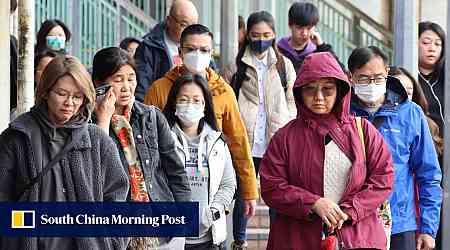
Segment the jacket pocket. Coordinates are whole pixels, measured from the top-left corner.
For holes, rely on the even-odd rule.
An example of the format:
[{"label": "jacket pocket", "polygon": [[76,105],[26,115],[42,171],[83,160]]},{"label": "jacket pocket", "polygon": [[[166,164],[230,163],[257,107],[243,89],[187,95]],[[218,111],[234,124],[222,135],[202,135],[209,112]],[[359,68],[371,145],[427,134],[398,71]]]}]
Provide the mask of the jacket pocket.
[{"label": "jacket pocket", "polygon": [[374,249],[386,249],[387,243],[387,239],[385,231],[380,218],[375,210],[373,214],[360,221],[354,225],[348,225],[344,226],[341,230],[338,230],[338,237],[339,245],[340,249],[367,248]]},{"label": "jacket pocket", "polygon": [[[395,188],[397,189],[393,189],[392,195],[390,199],[391,208],[391,212],[393,216],[399,217],[403,217],[407,214],[406,210],[407,210],[408,195],[405,189],[403,188]],[[396,187],[404,187],[408,184],[405,181],[399,180],[395,184]]]}]

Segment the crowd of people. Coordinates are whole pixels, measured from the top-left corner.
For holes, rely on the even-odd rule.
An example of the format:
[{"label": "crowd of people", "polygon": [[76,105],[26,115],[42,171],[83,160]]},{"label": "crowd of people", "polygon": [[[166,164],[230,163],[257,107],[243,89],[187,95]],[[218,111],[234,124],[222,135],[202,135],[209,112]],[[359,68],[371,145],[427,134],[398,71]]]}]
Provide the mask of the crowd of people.
[{"label": "crowd of people", "polygon": [[[11,124],[0,136],[0,201],[160,202],[199,202],[199,235],[194,237],[70,238],[0,238],[0,249],[230,249],[247,249],[247,220],[255,214],[259,180],[261,196],[270,208],[270,230],[267,249],[324,250],[347,249],[376,249],[407,250],[439,248],[442,195],[442,159],[443,155],[445,32],[437,23],[419,22],[419,70],[417,78],[400,65],[391,66],[383,51],[374,46],[355,48],[345,64],[336,56],[331,45],[324,42],[315,28],[320,21],[318,7],[306,2],[296,2],[289,8],[288,21],[291,35],[278,39],[273,16],[265,11],[252,12],[246,21],[239,17],[239,50],[234,63],[219,72],[212,56],[214,36],[207,27],[198,23],[198,11],[190,0],[175,0],[166,18],[142,38],[127,37],[116,47],[101,48],[95,55],[89,70],[65,49],[72,35],[67,26],[59,20],[46,20],[40,27],[35,48],[35,105],[29,112],[19,115],[15,113],[17,91],[15,70],[11,68]],[[233,218],[233,242],[227,242],[227,215]],[[17,49],[16,40],[11,37],[11,50]],[[11,53],[12,65],[17,62],[17,53]],[[11,0],[12,12],[18,3]]]}]

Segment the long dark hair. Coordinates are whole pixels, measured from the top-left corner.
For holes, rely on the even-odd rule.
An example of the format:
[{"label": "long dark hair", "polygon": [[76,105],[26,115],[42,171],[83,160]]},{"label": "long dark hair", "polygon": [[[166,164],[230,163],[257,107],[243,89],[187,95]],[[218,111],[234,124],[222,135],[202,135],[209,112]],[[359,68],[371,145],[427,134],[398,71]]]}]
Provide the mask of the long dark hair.
[{"label": "long dark hair", "polygon": [[205,106],[204,117],[200,121],[198,131],[199,134],[203,127],[204,121],[213,129],[217,131],[219,130],[217,124],[212,99],[212,95],[209,89],[207,80],[203,76],[187,73],[177,78],[169,93],[166,105],[163,112],[171,128],[179,121],[175,114],[176,108],[176,98],[182,86],[193,83],[197,85],[202,90],[205,102]]},{"label": "long dark hair", "polygon": [[445,40],[446,36],[445,32],[442,28],[441,26],[436,23],[425,21],[419,23],[419,33],[418,31],[419,38],[424,31],[430,30],[434,32],[438,35],[441,40],[442,44],[442,48],[440,57],[438,61],[436,63],[433,69],[432,76],[431,74],[431,79],[435,79],[439,78],[442,73],[444,72],[445,56]]},{"label": "long dark hair", "polygon": [[428,102],[426,98],[422,88],[409,71],[402,67],[392,66],[390,66],[389,73],[389,75],[393,76],[404,75],[410,79],[412,83],[413,87],[413,90],[412,101],[419,105],[422,109],[425,114],[429,116],[429,109]]},{"label": "long dark hair", "polygon": [[42,24],[37,34],[37,39],[35,51],[38,53],[38,52],[47,48],[47,45],[46,38],[48,34],[54,27],[59,26],[63,28],[66,38],[66,42],[69,42],[71,38],[71,33],[69,29],[62,21],[55,19],[51,19],[47,20],[43,23]]},{"label": "long dark hair", "polygon": [[93,60],[92,73],[92,78],[95,84],[97,85],[116,73],[122,66],[127,65],[131,66],[136,73],[136,65],[133,58],[124,50],[117,47],[109,47],[100,50],[96,53]]},{"label": "long dark hair", "polygon": [[[234,82],[231,83],[235,89],[240,88],[235,86],[241,86],[242,82],[247,80],[250,78],[246,75],[246,71],[248,66],[242,61],[242,57],[244,56],[246,48],[251,42],[248,35],[253,26],[259,23],[264,22],[271,28],[275,35],[276,33],[275,26],[275,21],[273,17],[269,12],[265,11],[258,11],[260,12],[255,12],[250,15],[247,20],[247,24],[246,35],[243,45],[240,49],[237,55],[236,60],[237,71],[235,77]],[[284,65],[284,61],[283,57],[277,48],[276,43],[276,35],[272,43],[272,48],[274,49],[277,60],[276,67],[278,71],[282,73]]]}]

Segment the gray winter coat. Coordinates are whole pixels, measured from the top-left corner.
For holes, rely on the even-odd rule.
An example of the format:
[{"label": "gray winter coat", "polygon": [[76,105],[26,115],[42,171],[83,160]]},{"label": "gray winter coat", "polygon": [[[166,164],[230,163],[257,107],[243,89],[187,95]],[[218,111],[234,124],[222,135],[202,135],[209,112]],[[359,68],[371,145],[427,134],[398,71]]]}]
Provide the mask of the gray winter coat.
[{"label": "gray winter coat", "polygon": [[[129,186],[128,179],[121,163],[117,149],[112,140],[98,127],[84,123],[81,127],[71,130],[72,137],[80,139],[74,144],[74,148],[67,153],[59,163],[61,167],[68,201],[113,201],[125,201]],[[39,124],[29,111],[16,119],[9,126],[0,136],[0,195],[0,201],[18,201],[19,195],[24,189],[25,185],[41,171],[42,151],[40,139],[41,135]],[[76,249],[102,250],[107,249],[125,249],[129,240],[125,238],[75,238]],[[39,249],[38,238],[0,238],[0,249],[20,249],[35,250]],[[22,196],[21,201],[38,202],[40,198],[41,183],[38,183]]]}]

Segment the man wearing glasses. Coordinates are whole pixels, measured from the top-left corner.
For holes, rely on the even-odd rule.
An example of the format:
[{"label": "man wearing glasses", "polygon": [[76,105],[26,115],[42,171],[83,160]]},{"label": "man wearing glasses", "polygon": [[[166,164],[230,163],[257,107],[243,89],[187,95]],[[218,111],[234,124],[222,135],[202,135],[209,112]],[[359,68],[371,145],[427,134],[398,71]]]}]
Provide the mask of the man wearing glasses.
[{"label": "man wearing glasses", "polygon": [[181,64],[182,61],[178,51],[181,33],[188,26],[192,24],[198,23],[198,13],[193,3],[187,0],[175,0],[170,9],[169,14],[165,20],[154,27],[149,33],[144,36],[142,44],[136,49],[135,58],[137,66],[137,78],[138,82],[135,93],[136,99],[142,102],[146,92],[152,83],[163,76],[167,72],[174,67]]},{"label": "man wearing glasses", "polygon": [[[368,118],[383,136],[390,149],[394,163],[395,180],[393,191],[389,199],[392,217],[392,231],[390,245],[390,250],[403,250],[428,249],[434,249],[436,233],[439,226],[439,222],[442,199],[442,191],[440,185],[442,176],[437,157],[426,119],[420,107],[408,99],[406,91],[399,80],[388,76],[387,58],[379,48],[371,46],[366,48],[359,48],[353,51],[348,60],[348,67],[351,73],[351,79],[354,91],[352,97],[351,110],[358,116]],[[419,222],[416,221],[415,190],[417,185],[418,190],[419,210]],[[419,234],[416,240],[416,230]]]},{"label": "man wearing glasses", "polygon": [[240,182],[239,191],[244,202],[244,214],[249,217],[255,215],[256,201],[258,194],[255,170],[251,156],[251,151],[246,129],[240,114],[237,101],[232,87],[210,67],[208,66],[212,55],[213,35],[207,27],[200,24],[195,24],[187,27],[182,33],[180,40],[180,55],[184,64],[172,69],[160,79],[154,82],[145,95],[144,103],[148,105],[153,105],[163,110],[166,104],[170,90],[176,79],[186,73],[196,74],[200,75],[206,79],[213,98],[213,104],[218,127],[222,130],[227,139],[227,143],[233,160],[233,165]]}]

